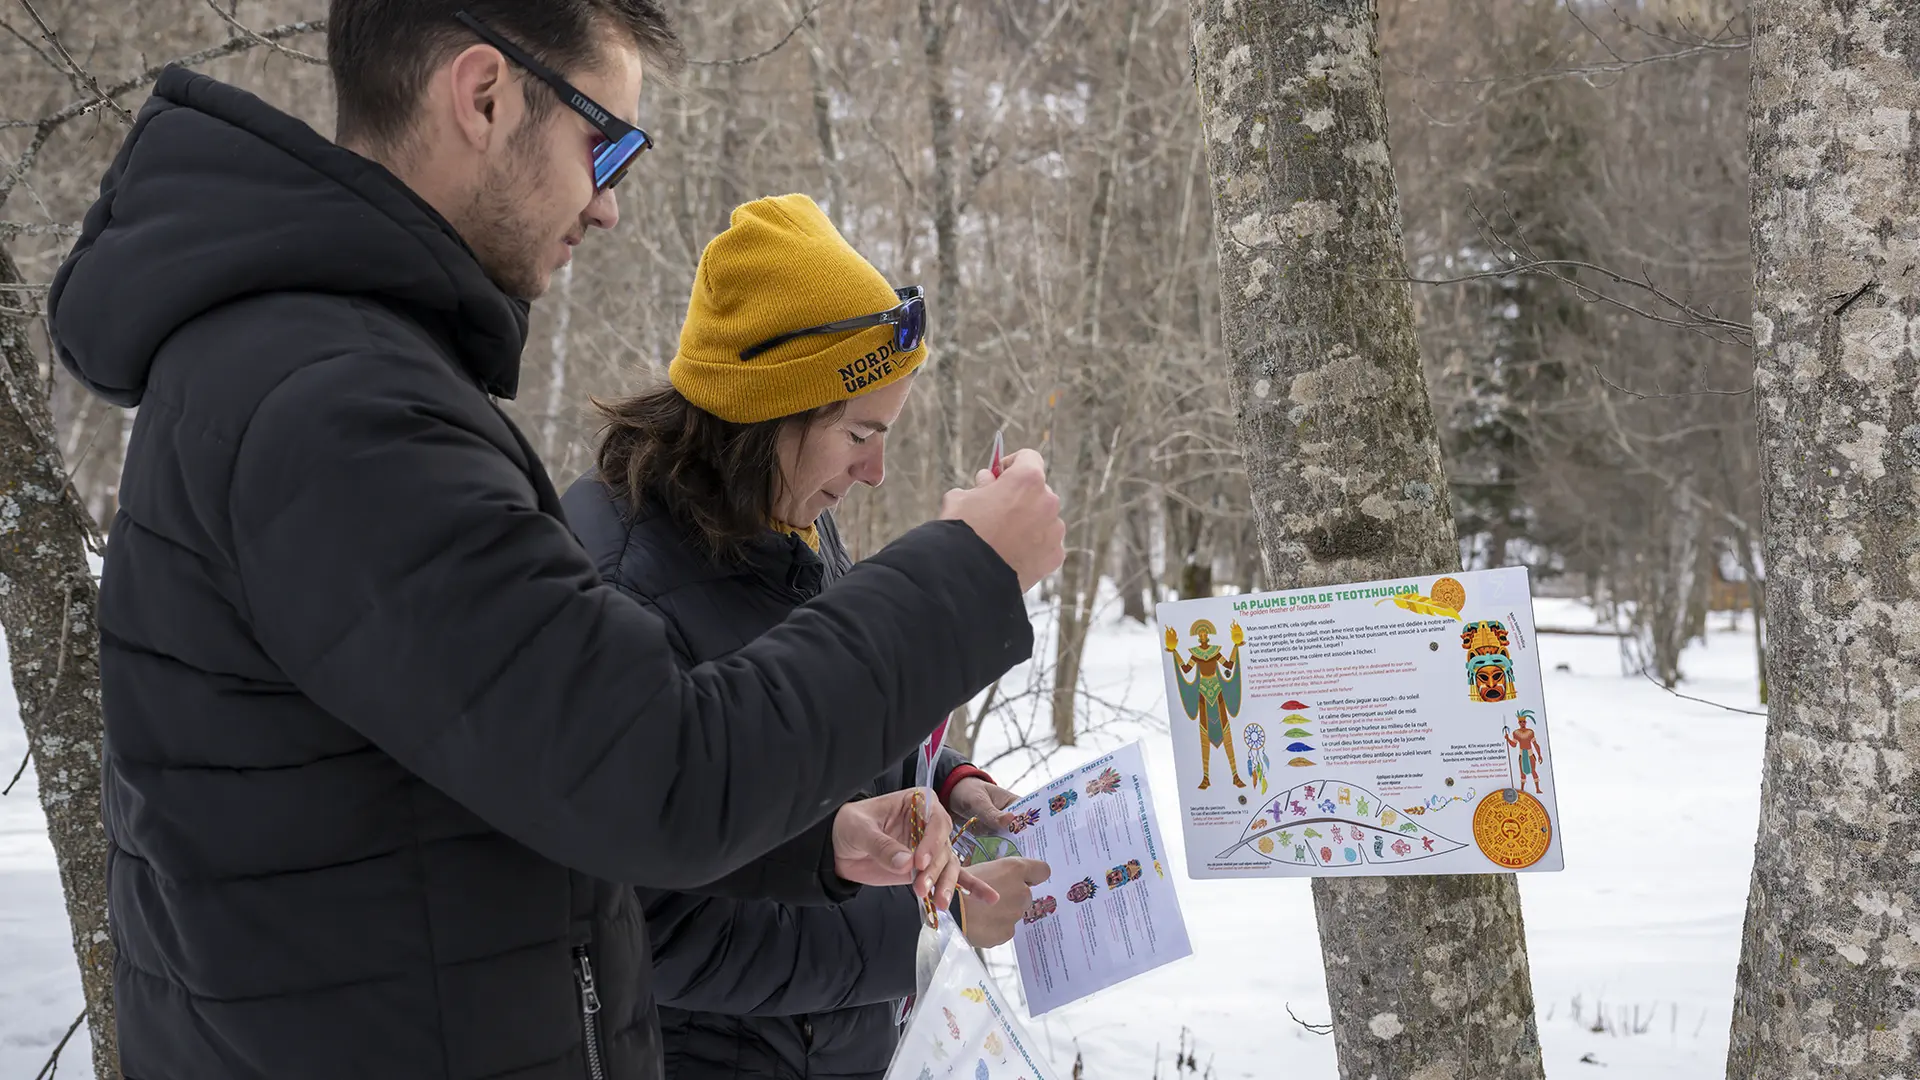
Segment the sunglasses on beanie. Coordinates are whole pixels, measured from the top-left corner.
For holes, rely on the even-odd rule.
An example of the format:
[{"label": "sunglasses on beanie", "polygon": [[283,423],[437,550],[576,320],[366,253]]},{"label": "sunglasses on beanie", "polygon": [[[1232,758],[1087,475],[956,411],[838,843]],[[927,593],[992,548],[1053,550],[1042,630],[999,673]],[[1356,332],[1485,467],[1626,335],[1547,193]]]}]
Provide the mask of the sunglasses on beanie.
[{"label": "sunglasses on beanie", "polygon": [[494,32],[464,10],[453,16],[507,58],[549,85],[563,103],[590,122],[602,135],[592,154],[593,173],[596,190],[612,189],[623,178],[628,168],[640,154],[653,147],[653,142],[646,132],[627,123],[574,87],[557,73],[514,44]]},{"label": "sunglasses on beanie", "polygon": [[883,312],[840,320],[777,335],[741,351],[739,356],[742,361],[748,361],[789,341],[805,336],[833,334],[879,326],[894,327],[893,346],[896,352],[910,352],[918,348],[924,339],[926,321],[923,289],[917,285],[894,290],[901,303]]}]

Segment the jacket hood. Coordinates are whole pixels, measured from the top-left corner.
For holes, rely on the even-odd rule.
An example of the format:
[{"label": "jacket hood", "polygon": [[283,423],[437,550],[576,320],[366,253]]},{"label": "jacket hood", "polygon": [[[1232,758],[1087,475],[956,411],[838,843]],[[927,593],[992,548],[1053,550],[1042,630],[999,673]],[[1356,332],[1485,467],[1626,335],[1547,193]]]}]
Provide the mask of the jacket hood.
[{"label": "jacket hood", "polygon": [[140,403],[156,351],[175,330],[216,307],[252,295],[288,290],[367,297],[403,308],[443,339],[485,391],[512,398],[527,330],[527,305],[496,287],[450,224],[385,168],[333,143],[302,123],[246,92],[178,67],[165,71],[101,182],[100,196],[85,217],[81,237],[53,280],[48,307],[59,356],[69,371],[100,397],[124,407]]},{"label": "jacket hood", "polygon": [[703,587],[720,580],[757,580],[772,588],[811,598],[851,569],[853,564],[831,513],[822,513],[817,521],[822,548],[816,553],[797,537],[768,528],[748,543],[741,562],[715,560],[707,551],[695,528],[674,513],[658,493],[648,492],[636,513],[625,497],[601,479],[596,470],[590,470],[569,487],[562,500],[567,521],[603,576],[644,595],[655,596],[686,587]]}]

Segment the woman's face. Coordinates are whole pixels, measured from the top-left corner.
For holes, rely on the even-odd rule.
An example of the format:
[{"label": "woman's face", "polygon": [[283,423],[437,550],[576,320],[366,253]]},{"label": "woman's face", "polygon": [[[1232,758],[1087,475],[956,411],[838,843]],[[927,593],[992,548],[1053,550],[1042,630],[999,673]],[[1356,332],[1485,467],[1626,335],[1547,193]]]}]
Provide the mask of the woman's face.
[{"label": "woman's face", "polygon": [[783,428],[777,443],[781,473],[773,504],[773,515],[782,523],[802,527],[812,524],[822,512],[838,505],[857,483],[877,488],[884,479],[885,435],[901,414],[915,378],[911,376],[849,400],[838,416]]}]

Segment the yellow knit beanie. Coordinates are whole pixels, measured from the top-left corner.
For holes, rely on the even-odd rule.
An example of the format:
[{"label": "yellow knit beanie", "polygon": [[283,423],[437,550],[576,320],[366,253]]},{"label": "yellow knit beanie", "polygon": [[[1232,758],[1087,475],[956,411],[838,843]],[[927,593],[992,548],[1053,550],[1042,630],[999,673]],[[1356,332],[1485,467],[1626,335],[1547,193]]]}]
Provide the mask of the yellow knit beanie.
[{"label": "yellow knit beanie", "polygon": [[892,326],[796,338],[744,362],[739,353],[782,333],[888,310],[900,302],[887,280],[849,245],[813,200],[803,194],[756,199],[733,210],[728,228],[709,243],[700,260],[677,353],[669,367],[669,380],[692,404],[726,421],[745,424],[779,418],[857,396],[902,379],[926,358],[925,342],[910,352],[894,352]]}]

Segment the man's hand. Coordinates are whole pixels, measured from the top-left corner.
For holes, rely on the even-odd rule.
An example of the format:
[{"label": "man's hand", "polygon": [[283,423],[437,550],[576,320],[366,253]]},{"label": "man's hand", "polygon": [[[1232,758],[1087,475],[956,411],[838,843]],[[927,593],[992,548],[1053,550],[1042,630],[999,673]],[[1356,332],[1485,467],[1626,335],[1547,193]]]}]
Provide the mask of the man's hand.
[{"label": "man's hand", "polygon": [[989,830],[998,831],[1007,829],[1015,817],[1003,810],[1018,799],[1014,793],[976,776],[967,776],[959,781],[949,793],[948,807],[953,818],[960,821],[975,817]]},{"label": "man's hand", "polygon": [[[925,788],[912,788],[842,805],[833,823],[834,871],[846,880],[866,885],[883,886],[911,884],[917,898],[933,897],[937,910],[947,907],[956,884],[969,890],[973,900],[991,903],[999,898],[995,889],[964,869],[951,844],[952,821],[933,793]],[[917,849],[911,843],[912,798],[916,792],[922,795],[925,833]]]},{"label": "man's hand", "polygon": [[1015,570],[1024,593],[1063,564],[1065,528],[1058,495],[1047,485],[1044,462],[1037,452],[1023,448],[1005,460],[1002,474],[996,479],[987,469],[979,472],[974,489],[949,491],[943,499],[941,519],[964,521]]},{"label": "man's hand", "polygon": [[983,902],[978,891],[962,899],[965,915],[965,937],[974,947],[985,948],[1002,944],[1011,938],[1017,925],[1031,903],[1031,887],[1044,882],[1050,877],[1050,867],[1043,861],[1021,857],[1009,857],[974,866],[972,871],[979,879],[992,885],[1000,898],[994,902]]}]

